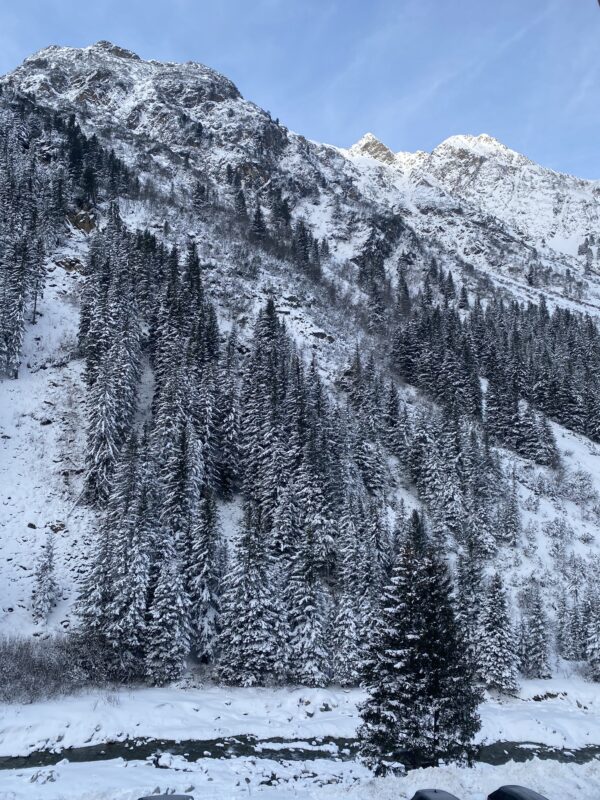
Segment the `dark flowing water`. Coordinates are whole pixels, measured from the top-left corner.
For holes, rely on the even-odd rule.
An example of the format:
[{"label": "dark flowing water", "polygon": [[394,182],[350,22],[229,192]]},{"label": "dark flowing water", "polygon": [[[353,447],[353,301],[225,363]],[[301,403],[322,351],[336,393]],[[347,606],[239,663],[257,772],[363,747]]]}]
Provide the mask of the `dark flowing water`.
[{"label": "dark flowing water", "polygon": [[[208,740],[187,740],[178,742],[165,740],[128,740],[68,749],[57,752],[42,750],[20,757],[0,757],[0,769],[19,769],[54,765],[64,759],[73,762],[90,762],[121,758],[128,760],[152,760],[158,768],[161,753],[182,756],[191,762],[204,758],[222,759],[242,756],[280,761],[307,761],[316,759],[351,760],[357,756],[357,740],[331,737],[314,738],[300,742],[281,738],[260,739],[247,735]],[[600,745],[592,745],[578,749],[561,749],[535,743],[497,742],[479,747],[476,760],[498,766],[509,761],[525,762],[535,757],[567,763],[581,764],[600,759]]]},{"label": "dark flowing water", "polygon": [[[183,756],[190,761],[205,758],[223,759],[242,756],[285,761],[302,761],[320,758],[353,759],[356,752],[356,741],[329,737],[305,739],[298,746],[293,740],[276,737],[261,740],[250,735],[239,736],[208,740],[184,740],[179,742],[153,739],[130,740],[66,749],[56,752],[45,750],[34,752],[27,756],[17,757],[0,757],[0,769],[36,767],[53,765],[64,759],[74,762],[98,761],[119,758],[127,760],[139,760],[152,759],[157,762],[162,753]],[[309,750],[301,744],[311,744]]]}]

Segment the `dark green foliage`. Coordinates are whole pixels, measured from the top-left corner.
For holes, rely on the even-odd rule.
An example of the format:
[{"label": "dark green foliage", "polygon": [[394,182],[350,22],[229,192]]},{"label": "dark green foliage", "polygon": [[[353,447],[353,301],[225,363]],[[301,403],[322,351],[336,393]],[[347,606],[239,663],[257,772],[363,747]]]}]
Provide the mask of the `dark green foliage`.
[{"label": "dark green foliage", "polygon": [[358,732],[363,760],[379,775],[396,765],[413,766],[439,763],[440,759],[465,758],[471,752],[471,742],[480,725],[476,709],[481,697],[475,684],[474,673],[467,646],[459,629],[451,599],[451,588],[446,570],[427,546],[415,548],[414,534],[401,549],[389,583],[384,593],[380,616],[372,641],[365,674],[369,695],[361,709],[363,723]]}]

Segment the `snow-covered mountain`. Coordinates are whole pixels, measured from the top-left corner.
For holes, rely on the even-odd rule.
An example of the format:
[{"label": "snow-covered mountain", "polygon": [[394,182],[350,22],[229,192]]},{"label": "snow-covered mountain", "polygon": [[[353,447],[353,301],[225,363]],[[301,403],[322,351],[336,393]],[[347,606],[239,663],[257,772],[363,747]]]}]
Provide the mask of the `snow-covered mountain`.
[{"label": "snow-covered mountain", "polygon": [[443,142],[430,153],[420,151],[415,153],[401,152],[394,154],[371,134],[367,134],[348,150],[350,154],[368,156],[395,168],[412,184],[430,184],[500,220],[515,230],[528,242],[537,247],[547,245],[559,254],[577,257],[589,237],[595,237],[600,227],[600,182],[581,179],[545,168],[507,147],[489,135],[454,135]]},{"label": "snow-covered mountain", "polygon": [[[83,48],[47,47],[0,81],[0,633],[45,635],[79,627],[96,663],[77,671],[75,681],[111,678],[169,683],[193,663],[191,681],[219,679],[237,688],[187,688],[123,690],[101,702],[94,694],[32,706],[37,727],[17,708],[0,728],[0,754],[19,756],[65,743],[76,746],[147,736],[207,739],[243,734],[291,737],[318,751],[317,737],[354,734],[359,670],[393,563],[407,540],[428,548],[422,560],[440,578],[414,580],[424,606],[430,587],[459,621],[479,676],[488,689],[477,741],[537,742],[542,747],[594,748],[598,736],[592,684],[600,670],[600,184],[547,170],[488,136],[453,136],[429,153],[394,153],[370,132],[348,149],[309,141],[243,97],[231,81],[203,64],[156,63],[105,41]],[[337,775],[324,760],[312,777],[346,787],[380,786],[341,761]],[[268,775],[254,764],[251,783],[310,787],[306,776],[279,764]],[[42,782],[64,791],[76,774],[62,764],[34,774],[24,796]],[[186,761],[157,761],[172,788],[189,789]],[[217,780],[250,790],[246,758]],[[464,770],[454,784],[482,794]],[[569,782],[594,770],[567,765]],[[99,782],[124,785],[115,766]],[[526,680],[511,700],[495,691],[516,693],[517,665]],[[212,763],[193,767],[212,782]],[[26,772],[14,770],[15,797]],[[33,684],[24,693],[39,698],[44,688]],[[142,794],[136,774],[129,777],[134,795]],[[540,760],[538,789],[549,771]]]},{"label": "snow-covered mountain", "polygon": [[[47,47],[0,80],[4,92],[29,97],[35,106],[75,120],[86,135],[124,160],[141,186],[136,198],[120,197],[121,216],[129,230],[148,228],[167,244],[183,248],[193,240],[206,267],[205,276],[223,331],[238,323],[244,340],[253,317],[269,295],[277,297],[277,308],[302,351],[316,354],[325,383],[334,392],[344,380],[339,376],[359,340],[377,358],[384,348],[372,323],[372,307],[397,289],[399,262],[411,289],[420,286],[431,267],[451,272],[469,299],[479,294],[486,303],[498,289],[505,298],[546,302],[550,306],[597,314],[600,309],[600,184],[557,173],[537,165],[488,136],[453,136],[429,153],[394,153],[370,133],[348,149],[308,141],[243,97],[231,81],[204,65],[151,62],[106,41],[85,48]],[[2,383],[2,429],[10,459],[3,465],[3,479],[10,492],[4,507],[0,545],[5,556],[0,569],[8,587],[2,598],[5,625],[30,625],[28,608],[33,566],[29,553],[39,551],[40,531],[54,525],[62,538],[57,555],[63,574],[63,602],[53,620],[69,626],[69,610],[82,567],[77,548],[88,545],[94,514],[80,504],[85,396],[80,364],[74,357],[83,267],[89,255],[89,233],[72,217],[57,249],[48,254],[49,275],[39,328],[27,327],[19,381]],[[554,426],[571,492],[557,495],[556,486],[533,465],[503,453],[506,474],[512,466],[519,473],[519,500],[524,522],[532,522],[522,553],[499,553],[497,567],[512,576],[515,593],[523,575],[539,568],[553,575],[552,542],[544,527],[556,517],[573,521],[572,553],[579,559],[595,558],[600,543],[596,507],[598,451],[592,441],[561,426]],[[262,250],[239,223],[237,203],[241,187],[250,213],[260,206],[276,231],[275,202],[284,201],[293,226],[304,223],[313,243],[327,243],[321,267],[327,291],[311,282],[276,238]],[[405,385],[401,396],[410,408],[428,408],[414,387]],[[380,287],[361,280],[361,270],[381,262]],[[580,496],[574,487],[580,467],[594,476]],[[88,227],[104,226],[109,208],[101,203]],[[414,490],[400,486],[399,498],[418,506]],[[239,520],[239,507],[224,512],[232,530]],[[149,408],[150,381],[146,382],[142,402]]]}]

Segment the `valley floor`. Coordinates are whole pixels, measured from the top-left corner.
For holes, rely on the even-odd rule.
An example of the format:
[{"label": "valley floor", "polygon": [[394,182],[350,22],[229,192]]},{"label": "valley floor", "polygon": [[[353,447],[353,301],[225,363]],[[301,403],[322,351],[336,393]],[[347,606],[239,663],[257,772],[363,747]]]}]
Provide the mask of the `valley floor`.
[{"label": "valley floor", "polygon": [[[520,783],[540,791],[551,800],[600,797],[600,761],[578,764],[533,758],[522,763],[512,761],[496,766],[480,763],[471,769],[453,766],[413,771],[405,778],[373,779],[369,772],[334,745],[318,746],[320,738],[353,739],[358,719],[356,705],[362,694],[357,690],[289,688],[276,689],[180,688],[97,691],[26,705],[0,705],[0,759],[51,750],[55,752],[102,743],[155,739],[208,741],[233,736],[252,735],[261,740],[279,738],[283,749],[314,750],[315,758],[262,758],[258,747],[252,756],[205,757],[194,760],[170,754],[145,759],[123,758],[75,763],[66,757],[54,765],[28,767],[26,762],[13,769],[0,769],[0,799],[5,800],[109,800],[131,800],[153,791],[187,791],[199,798],[231,798],[251,796],[306,797],[409,798],[418,787],[441,787],[466,800],[483,800],[489,791],[504,783]],[[525,682],[519,697],[499,701],[488,698],[481,708],[482,724],[479,742],[537,743],[562,750],[575,750],[600,744],[600,697],[596,685],[572,678]]]}]

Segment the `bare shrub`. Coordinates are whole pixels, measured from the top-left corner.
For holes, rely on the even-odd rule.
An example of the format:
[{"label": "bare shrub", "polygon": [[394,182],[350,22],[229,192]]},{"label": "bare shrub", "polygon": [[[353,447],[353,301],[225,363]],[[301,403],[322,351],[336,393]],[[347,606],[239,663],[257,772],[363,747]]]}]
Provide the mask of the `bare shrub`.
[{"label": "bare shrub", "polygon": [[[101,669],[86,645],[73,636],[53,636],[41,639],[13,635],[0,637],[0,701],[12,703],[29,703],[42,699],[71,693],[85,686],[99,682],[102,673]],[[92,666],[98,674],[93,675]]]}]

